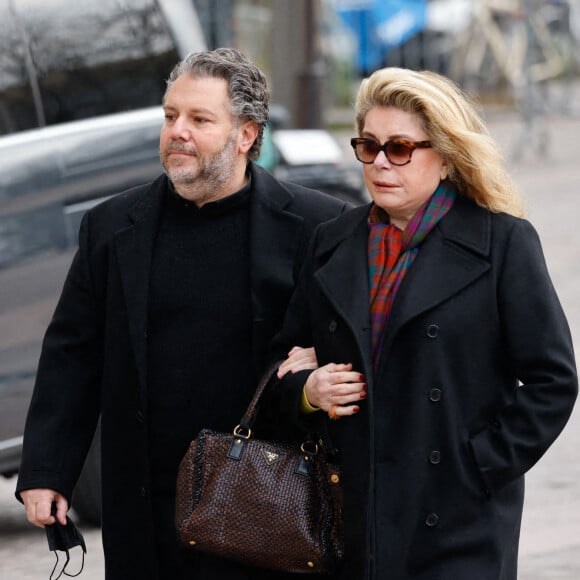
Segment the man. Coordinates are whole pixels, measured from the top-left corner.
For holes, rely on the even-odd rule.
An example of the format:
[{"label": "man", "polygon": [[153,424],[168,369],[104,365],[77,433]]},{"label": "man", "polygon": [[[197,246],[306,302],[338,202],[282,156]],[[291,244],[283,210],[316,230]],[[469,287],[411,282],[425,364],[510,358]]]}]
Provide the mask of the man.
[{"label": "man", "polygon": [[31,522],[42,527],[55,521],[49,510],[55,501],[58,521],[64,522],[73,489],[101,413],[102,443],[102,522],[107,580],[221,580],[238,580],[262,577],[262,573],[223,561],[190,554],[178,546],[174,525],[174,488],[178,465],[190,442],[203,427],[229,431],[241,417],[253,393],[271,337],[279,328],[313,228],[344,210],[346,205],[328,196],[294,185],[281,183],[251,162],[258,156],[268,113],[269,95],[264,75],[236,50],[222,49],[190,55],[171,72],[164,100],[165,121],[160,138],[160,155],[165,173],[150,185],[134,188],[94,208],[83,219],[76,254],[44,343],[26,428],[22,463],[17,488]]}]

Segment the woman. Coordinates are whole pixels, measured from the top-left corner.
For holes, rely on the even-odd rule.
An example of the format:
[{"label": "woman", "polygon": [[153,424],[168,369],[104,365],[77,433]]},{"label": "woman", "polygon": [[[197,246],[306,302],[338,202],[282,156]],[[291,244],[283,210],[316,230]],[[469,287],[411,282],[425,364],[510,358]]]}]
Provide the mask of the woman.
[{"label": "woman", "polygon": [[[342,455],[346,556],[337,578],[347,580],[515,580],[525,475],[560,433],[570,415],[579,388],[568,324],[548,274],[535,228],[524,220],[521,196],[501,164],[498,148],[465,95],[449,80],[435,73],[386,68],[363,80],[355,106],[358,138],[351,140],[357,159],[363,163],[365,181],[373,201],[370,206],[357,208],[318,228],[277,345],[285,353],[292,345],[315,346],[319,369],[287,373],[288,364],[281,365],[277,390],[284,408],[304,430],[325,430]],[[289,360],[311,369],[308,350],[294,349]]]}]

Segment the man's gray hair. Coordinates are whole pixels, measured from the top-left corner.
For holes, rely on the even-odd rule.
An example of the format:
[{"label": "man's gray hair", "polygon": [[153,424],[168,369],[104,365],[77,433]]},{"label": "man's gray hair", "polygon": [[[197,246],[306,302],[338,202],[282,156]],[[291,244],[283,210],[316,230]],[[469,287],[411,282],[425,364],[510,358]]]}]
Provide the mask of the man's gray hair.
[{"label": "man's gray hair", "polygon": [[191,53],[173,68],[167,81],[165,96],[173,84],[181,75],[188,75],[194,77],[204,77],[221,78],[227,82],[232,114],[236,123],[240,122],[253,121],[257,123],[259,128],[257,137],[248,154],[250,159],[255,160],[259,157],[265,128],[269,115],[270,94],[265,76],[260,69],[240,52],[231,48],[219,48],[215,50]]}]

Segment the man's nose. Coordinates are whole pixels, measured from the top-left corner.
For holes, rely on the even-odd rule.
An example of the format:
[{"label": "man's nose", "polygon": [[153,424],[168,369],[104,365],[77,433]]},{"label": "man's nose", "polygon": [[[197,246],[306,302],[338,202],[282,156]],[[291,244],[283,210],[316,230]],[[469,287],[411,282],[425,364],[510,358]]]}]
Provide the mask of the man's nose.
[{"label": "man's nose", "polygon": [[186,118],[179,116],[181,117],[177,117],[171,127],[171,133],[173,138],[180,139],[186,141],[191,140],[191,131],[188,124]]}]

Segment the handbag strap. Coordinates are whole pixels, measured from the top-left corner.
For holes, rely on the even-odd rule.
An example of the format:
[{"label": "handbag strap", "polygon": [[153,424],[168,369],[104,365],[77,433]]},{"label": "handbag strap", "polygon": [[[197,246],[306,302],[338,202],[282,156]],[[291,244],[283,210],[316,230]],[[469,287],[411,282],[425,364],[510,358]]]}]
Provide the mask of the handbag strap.
[{"label": "handbag strap", "polygon": [[282,361],[277,361],[271,365],[270,365],[260,380],[252,398],[240,422],[239,427],[244,430],[249,431],[254,423],[260,401],[263,394],[270,381],[276,372]]},{"label": "handbag strap", "polygon": [[[260,401],[270,381],[274,376],[283,361],[279,360],[269,366],[261,378],[250,402],[239,424],[234,430],[234,442],[227,456],[235,459],[239,459],[243,450],[245,442],[251,437],[251,429],[255,421]],[[309,433],[303,441],[301,448],[304,454],[310,457],[318,453],[319,448],[322,448],[329,457],[333,457],[337,461],[339,452],[333,445],[325,423],[317,433]],[[304,474],[309,470],[305,469]]]}]

